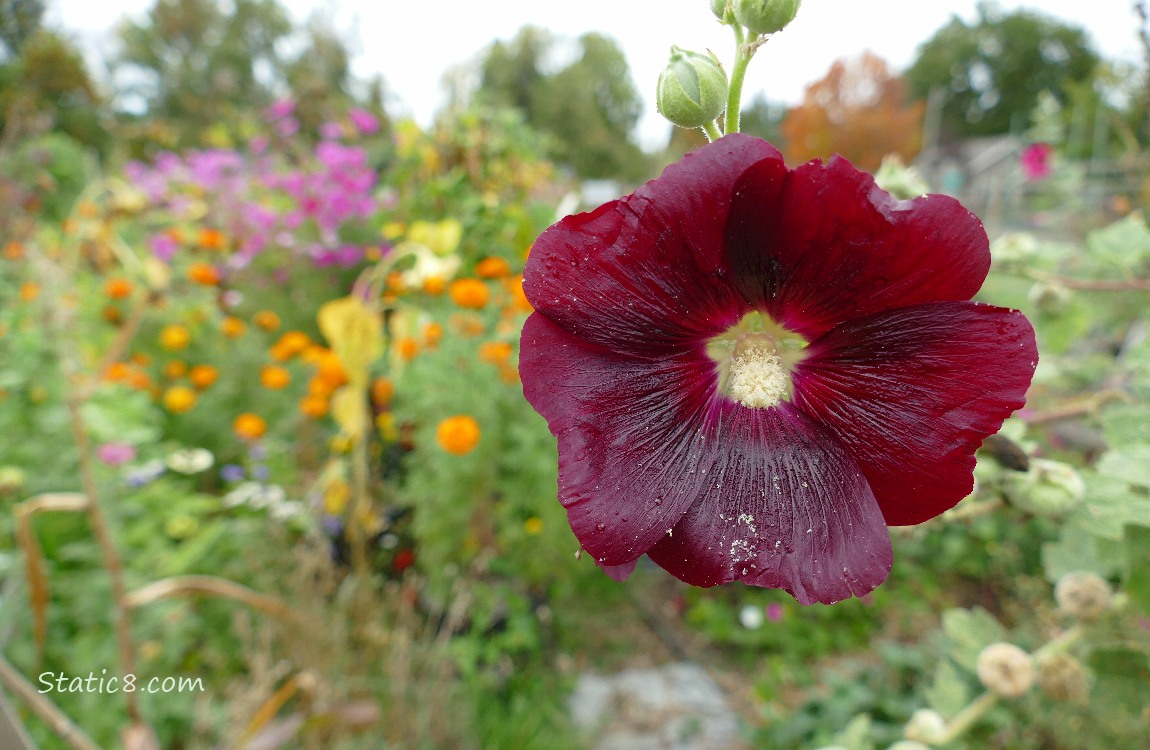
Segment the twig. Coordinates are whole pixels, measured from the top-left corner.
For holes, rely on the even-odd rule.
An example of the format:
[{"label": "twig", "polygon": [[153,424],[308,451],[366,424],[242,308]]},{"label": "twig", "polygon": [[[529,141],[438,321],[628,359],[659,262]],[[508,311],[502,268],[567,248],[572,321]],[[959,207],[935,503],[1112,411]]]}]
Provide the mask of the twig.
[{"label": "twig", "polygon": [[180,596],[204,595],[235,600],[244,603],[261,612],[281,620],[300,622],[302,617],[282,600],[256,591],[235,582],[213,576],[201,575],[187,575],[167,578],[156,581],[126,595],[125,604],[130,608],[137,608],[158,600]]},{"label": "twig", "polygon": [[1108,401],[1116,400],[1130,402],[1130,396],[1122,390],[1108,389],[1082,400],[1056,407],[1043,411],[1033,411],[1025,410],[1018,415],[1027,423],[1033,425],[1094,413]]},{"label": "twig", "polygon": [[13,693],[18,696],[30,707],[33,712],[50,726],[54,733],[66,742],[74,750],[102,750],[82,730],[49,699],[40,693],[0,654],[0,682]]}]

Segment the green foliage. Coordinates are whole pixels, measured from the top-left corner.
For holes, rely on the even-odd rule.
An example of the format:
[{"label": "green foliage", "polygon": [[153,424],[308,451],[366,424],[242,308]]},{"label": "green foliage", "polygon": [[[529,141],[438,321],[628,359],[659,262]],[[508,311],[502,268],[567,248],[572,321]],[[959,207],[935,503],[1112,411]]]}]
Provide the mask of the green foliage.
[{"label": "green foliage", "polygon": [[517,108],[532,127],[550,137],[549,152],[552,158],[571,166],[580,177],[637,179],[646,175],[649,167],[632,138],[640,114],[641,100],[630,77],[624,56],[613,39],[594,33],[585,34],[578,39],[579,53],[575,61],[555,72],[544,71],[544,62],[554,44],[547,33],[532,27],[524,27],[512,41],[493,44],[481,65],[481,82],[477,96],[479,102]]},{"label": "green foliage", "polygon": [[914,95],[926,99],[936,90],[943,91],[942,124],[952,137],[992,135],[1017,132],[1025,126],[1041,92],[1048,91],[1064,104],[1068,101],[1072,84],[1090,79],[1098,60],[1083,30],[1026,10],[1005,13],[984,2],[978,6],[979,19],[969,25],[955,16],[919,49],[917,58],[906,74]]},{"label": "green foliage", "polygon": [[45,9],[43,0],[0,0],[0,41],[3,45],[8,56],[18,56],[24,44],[40,27]]}]

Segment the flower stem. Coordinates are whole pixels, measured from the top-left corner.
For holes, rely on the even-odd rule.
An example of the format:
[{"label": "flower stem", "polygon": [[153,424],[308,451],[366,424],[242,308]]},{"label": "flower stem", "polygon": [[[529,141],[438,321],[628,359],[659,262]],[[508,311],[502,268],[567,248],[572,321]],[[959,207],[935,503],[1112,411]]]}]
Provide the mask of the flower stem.
[{"label": "flower stem", "polygon": [[713,142],[723,135],[714,121],[711,121],[701,126],[701,129],[706,136],[709,142]]},{"label": "flower stem", "polygon": [[734,133],[740,131],[740,113],[742,89],[747,67],[759,45],[753,41],[748,41],[740,25],[734,24],[737,45],[735,58],[729,82],[728,98],[725,121],[725,133]]}]

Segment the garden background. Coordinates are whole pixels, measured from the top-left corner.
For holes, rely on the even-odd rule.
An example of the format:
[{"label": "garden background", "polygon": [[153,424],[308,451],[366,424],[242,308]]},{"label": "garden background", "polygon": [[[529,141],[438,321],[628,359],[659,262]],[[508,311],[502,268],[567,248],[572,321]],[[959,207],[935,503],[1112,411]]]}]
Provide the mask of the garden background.
[{"label": "garden background", "polygon": [[[1129,3],[1130,26],[1147,58],[1112,59],[1075,26],[1040,13],[981,6],[975,19],[951,19],[921,44],[911,65],[897,70],[876,53],[834,60],[797,105],[755,97],[743,112],[743,130],[779,144],[790,165],[840,152],[900,197],[941,190],[958,196],[987,222],[995,265],[979,299],[1023,310],[1036,327],[1042,357],[1027,404],[979,454],[976,492],[953,511],[918,527],[892,529],[896,561],[889,582],[861,600],[802,608],[783,592],[742,587],[690,588],[650,565],[617,584],[580,556],[556,495],[555,440],[523,397],[517,369],[518,333],[529,311],[520,276],[533,239],[559,217],[627,192],[703,141],[702,133],[670,129],[657,150],[641,147],[635,130],[644,106],[619,45],[608,35],[525,26],[490,44],[445,79],[446,105],[424,126],[395,113],[386,78],[354,76],[351,43],[319,14],[301,25],[275,0],[162,0],[119,26],[106,73],[84,59],[66,22],[52,23],[42,0],[0,0],[0,725],[44,748],[823,748],[1134,748],[1150,734],[1150,236],[1150,42],[1146,3]],[[1034,685],[1013,698],[990,690],[978,656],[992,643],[1012,643],[1029,653]],[[122,692],[69,688],[43,675],[195,678],[200,689]],[[714,19],[704,2],[682,30]]]}]

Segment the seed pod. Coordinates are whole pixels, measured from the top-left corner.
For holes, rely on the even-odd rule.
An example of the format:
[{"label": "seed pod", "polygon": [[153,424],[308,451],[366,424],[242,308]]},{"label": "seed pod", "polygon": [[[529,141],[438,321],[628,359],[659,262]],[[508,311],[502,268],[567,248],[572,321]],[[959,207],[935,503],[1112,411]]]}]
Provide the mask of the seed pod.
[{"label": "seed pod", "polygon": [[1031,657],[1020,648],[1012,644],[999,642],[986,647],[979,655],[977,662],[977,675],[986,688],[1000,697],[1013,698],[1023,695],[1031,688],[1034,682],[1034,671]]}]

